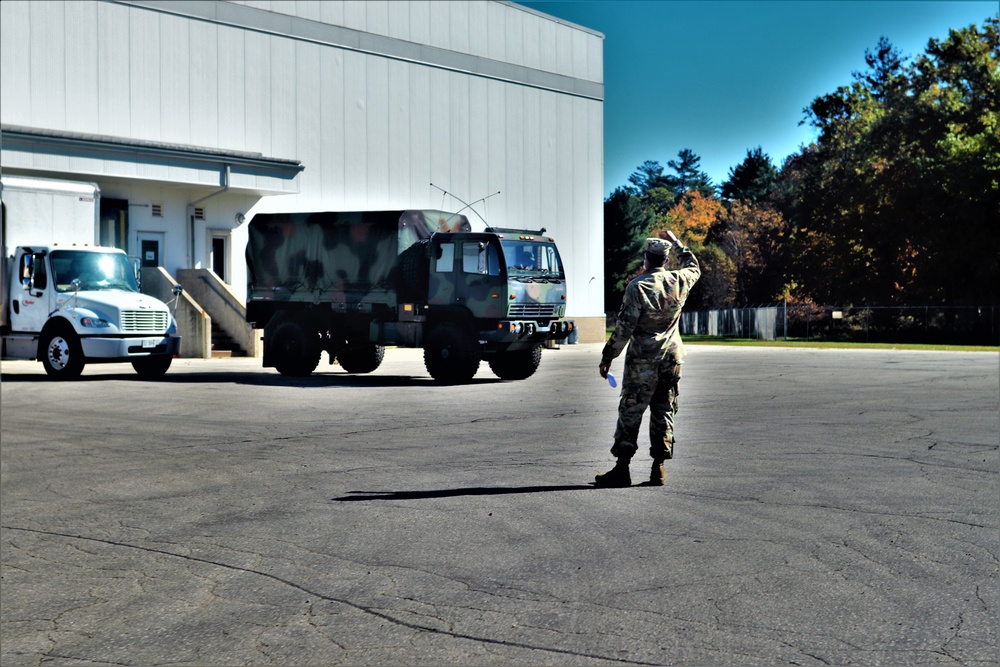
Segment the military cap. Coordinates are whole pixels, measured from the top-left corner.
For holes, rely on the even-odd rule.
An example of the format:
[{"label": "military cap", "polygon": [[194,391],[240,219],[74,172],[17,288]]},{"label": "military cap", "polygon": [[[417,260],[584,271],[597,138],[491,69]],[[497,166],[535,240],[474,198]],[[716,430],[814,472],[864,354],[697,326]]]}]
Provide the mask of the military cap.
[{"label": "military cap", "polygon": [[672,244],[667,240],[659,238],[647,238],[645,243],[644,250],[646,253],[663,256],[667,255]]}]

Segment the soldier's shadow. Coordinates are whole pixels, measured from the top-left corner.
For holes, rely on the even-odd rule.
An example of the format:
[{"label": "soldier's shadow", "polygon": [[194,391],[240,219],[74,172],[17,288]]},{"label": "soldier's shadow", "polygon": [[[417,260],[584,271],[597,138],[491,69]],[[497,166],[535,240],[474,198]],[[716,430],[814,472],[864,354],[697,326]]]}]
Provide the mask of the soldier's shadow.
[{"label": "soldier's shadow", "polygon": [[562,485],[510,487],[473,487],[416,491],[350,491],[347,495],[331,499],[340,502],[350,502],[380,500],[416,500],[462,496],[477,496],[523,494],[559,491],[569,491],[593,489],[598,488],[592,484],[586,485]]}]

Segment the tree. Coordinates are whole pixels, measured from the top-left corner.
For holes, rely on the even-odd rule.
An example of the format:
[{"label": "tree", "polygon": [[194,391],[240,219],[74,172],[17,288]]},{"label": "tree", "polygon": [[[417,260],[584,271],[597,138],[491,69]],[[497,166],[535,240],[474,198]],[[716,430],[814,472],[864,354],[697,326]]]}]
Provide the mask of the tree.
[{"label": "tree", "polygon": [[616,309],[621,302],[627,283],[641,266],[643,245],[653,217],[642,204],[640,199],[630,188],[619,187],[604,201],[605,267],[605,309]]},{"label": "tree", "polygon": [[673,231],[685,245],[704,244],[709,230],[716,221],[717,217],[722,211],[721,203],[713,197],[706,197],[696,190],[686,192],[684,197],[670,208],[665,215],[656,219],[650,230],[650,235],[656,235],[669,229]]},{"label": "tree", "polygon": [[628,181],[634,185],[640,197],[644,195],[650,190],[662,186],[663,175],[663,167],[656,161],[647,160],[630,175]]},{"label": "tree", "polygon": [[785,220],[778,210],[766,203],[755,203],[746,198],[728,204],[718,219],[718,224],[713,231],[719,245],[733,263],[735,296],[738,303],[769,303],[780,297],[784,286],[785,260],[787,245]]},{"label": "tree", "polygon": [[778,184],[778,170],[772,163],[770,158],[759,146],[752,150],[748,150],[746,158],[737,166],[730,169],[727,181],[721,185],[721,195],[723,199],[732,201],[743,200],[754,202],[762,201],[772,193]]},{"label": "tree", "polygon": [[855,82],[812,101],[805,118],[820,131],[816,143],[787,163],[782,173],[783,209],[791,225],[796,254],[792,278],[814,298],[839,303],[996,303],[1000,294],[1000,77],[999,19],[993,18],[981,30],[975,26],[951,31],[945,41],[931,40],[925,53],[908,65],[884,38],[876,50],[865,55],[870,71],[855,74]]},{"label": "tree", "polygon": [[663,176],[663,184],[678,196],[692,190],[698,191],[703,197],[711,197],[715,195],[715,190],[708,175],[700,169],[700,162],[701,158],[690,149],[684,148],[678,152],[678,160],[670,160],[667,165],[674,171],[673,175]]}]

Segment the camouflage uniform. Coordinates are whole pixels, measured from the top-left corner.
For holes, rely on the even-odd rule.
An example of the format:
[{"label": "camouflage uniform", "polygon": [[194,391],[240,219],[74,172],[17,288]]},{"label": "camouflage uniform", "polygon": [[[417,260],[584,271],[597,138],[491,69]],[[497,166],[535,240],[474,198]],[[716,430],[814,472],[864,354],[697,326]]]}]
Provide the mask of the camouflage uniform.
[{"label": "camouflage uniform", "polygon": [[[643,414],[648,406],[650,410],[650,454],[655,462],[672,458],[674,418],[678,408],[677,400],[684,350],[678,328],[682,308],[691,289],[701,275],[698,261],[689,249],[677,243],[675,247],[680,265],[678,270],[667,270],[663,267],[656,267],[636,278],[627,286],[615,329],[602,351],[602,364],[608,364],[621,353],[627,344],[618,420],[611,452],[614,456],[630,458],[638,449],[637,441]],[[669,244],[661,239],[648,239],[646,251],[666,250]]]}]

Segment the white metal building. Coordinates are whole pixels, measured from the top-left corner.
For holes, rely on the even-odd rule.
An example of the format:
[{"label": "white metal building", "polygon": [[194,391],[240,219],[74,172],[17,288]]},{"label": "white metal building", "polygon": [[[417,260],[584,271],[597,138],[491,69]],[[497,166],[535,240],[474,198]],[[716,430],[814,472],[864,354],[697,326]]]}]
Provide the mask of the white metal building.
[{"label": "white metal building", "polygon": [[246,220],[257,212],[423,208],[458,209],[473,201],[472,224],[538,229],[556,238],[569,274],[569,313],[580,325],[580,342],[603,340],[603,35],[508,2],[493,0],[248,1],[104,0],[48,1],[4,0],[0,5],[0,169],[5,173],[97,182],[103,195],[99,240],[172,272],[193,268],[211,269],[244,299]]}]

